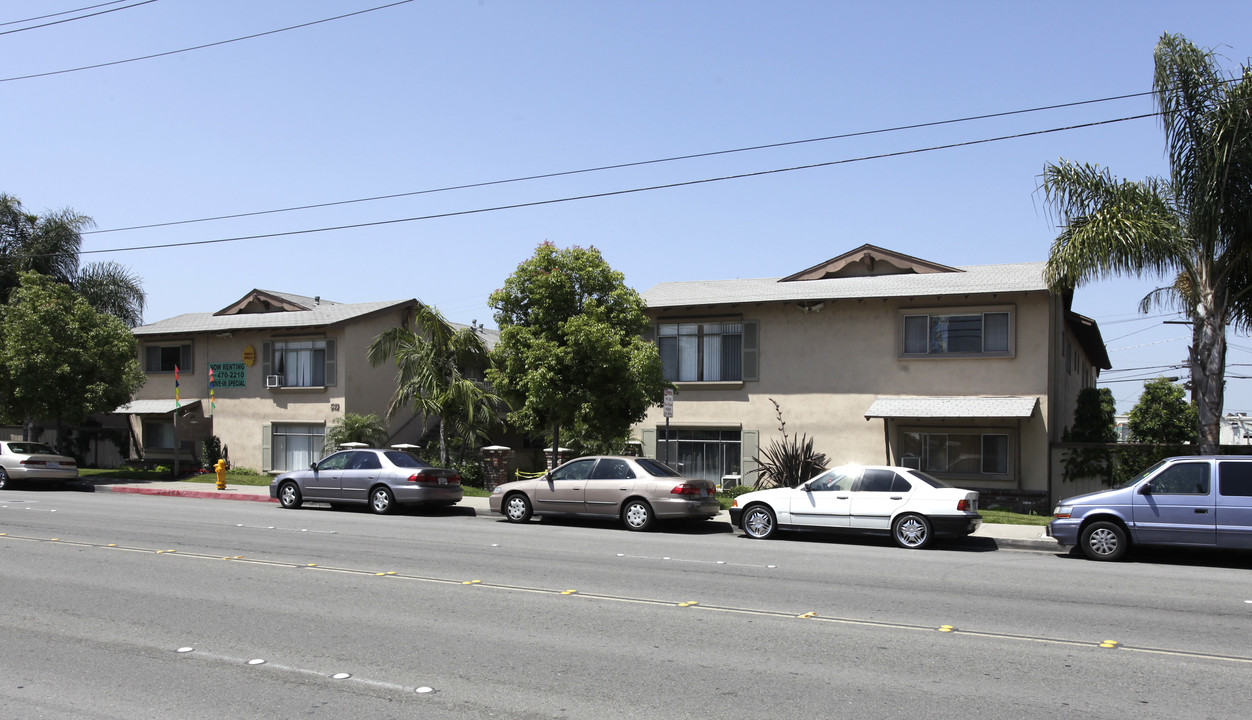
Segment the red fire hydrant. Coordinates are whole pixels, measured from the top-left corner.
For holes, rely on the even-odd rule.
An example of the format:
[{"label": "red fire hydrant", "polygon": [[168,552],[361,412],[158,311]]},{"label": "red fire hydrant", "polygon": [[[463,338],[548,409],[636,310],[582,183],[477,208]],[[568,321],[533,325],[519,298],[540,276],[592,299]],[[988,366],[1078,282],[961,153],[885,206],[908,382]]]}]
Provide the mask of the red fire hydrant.
[{"label": "red fire hydrant", "polygon": [[219,459],[214,466],[217,480],[216,483],[216,488],[219,490],[226,490],[225,474],[226,468],[226,463],[224,459]]}]

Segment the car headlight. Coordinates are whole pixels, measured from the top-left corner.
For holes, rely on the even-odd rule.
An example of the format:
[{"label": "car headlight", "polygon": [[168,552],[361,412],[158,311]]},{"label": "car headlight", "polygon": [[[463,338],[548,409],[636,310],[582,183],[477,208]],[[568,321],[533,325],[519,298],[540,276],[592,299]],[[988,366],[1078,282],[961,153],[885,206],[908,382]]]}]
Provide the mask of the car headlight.
[{"label": "car headlight", "polygon": [[500,486],[495,486],[492,490],[492,495],[502,494],[502,487]]},{"label": "car headlight", "polygon": [[1062,505],[1057,505],[1053,514],[1055,518],[1071,518],[1072,506]]}]

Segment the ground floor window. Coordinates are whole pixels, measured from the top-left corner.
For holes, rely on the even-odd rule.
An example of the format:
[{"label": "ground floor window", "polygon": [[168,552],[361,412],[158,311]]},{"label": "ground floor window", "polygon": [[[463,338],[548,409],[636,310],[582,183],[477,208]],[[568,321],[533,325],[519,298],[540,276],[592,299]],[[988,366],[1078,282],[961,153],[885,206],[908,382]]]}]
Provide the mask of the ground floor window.
[{"label": "ground floor window", "polygon": [[146,449],[167,449],[171,450],[175,448],[175,428],[173,422],[149,421],[143,421],[143,444]]},{"label": "ground floor window", "polygon": [[665,427],[658,427],[657,432],[657,442],[656,459],[665,462],[688,478],[707,479],[719,484],[723,476],[740,474],[741,432],[737,430],[679,429],[670,427],[667,443]]},{"label": "ground floor window", "polygon": [[306,468],[322,456],[324,437],[324,426],[320,424],[275,423],[272,427],[272,468],[279,471]]},{"label": "ground floor window", "polygon": [[899,455],[901,465],[937,474],[969,475],[994,475],[1007,476],[1010,472],[1010,433],[1003,431],[979,430],[966,430],[928,431],[906,429],[901,431]]}]

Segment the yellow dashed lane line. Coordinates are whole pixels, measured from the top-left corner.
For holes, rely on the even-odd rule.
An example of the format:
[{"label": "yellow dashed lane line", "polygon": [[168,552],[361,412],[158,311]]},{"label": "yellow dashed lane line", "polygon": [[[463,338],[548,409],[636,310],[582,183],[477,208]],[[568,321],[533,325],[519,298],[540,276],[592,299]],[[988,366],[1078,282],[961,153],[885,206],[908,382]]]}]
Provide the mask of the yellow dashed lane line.
[{"label": "yellow dashed lane line", "polygon": [[800,612],[708,605],[695,600],[678,601],[587,592],[583,590],[543,588],[487,582],[480,579],[456,579],[404,574],[396,572],[325,566],[314,563],[297,563],[248,558],[241,556],[223,556],[169,549],[161,550],[50,538],[29,537],[0,533],[1,539],[54,543],[61,546],[96,548],[191,559],[223,560],[254,565],[376,577],[451,585],[460,585],[487,589],[571,597],[592,600],[684,608],[702,611],[780,618],[812,620],[816,622],[900,630],[937,632],[1000,640],[1107,649],[1199,659],[1207,659],[1252,664],[1252,657],[1124,645],[1114,640],[1088,641],[979,630],[959,629],[951,625],[934,626],[851,618],[819,616],[816,611]]}]

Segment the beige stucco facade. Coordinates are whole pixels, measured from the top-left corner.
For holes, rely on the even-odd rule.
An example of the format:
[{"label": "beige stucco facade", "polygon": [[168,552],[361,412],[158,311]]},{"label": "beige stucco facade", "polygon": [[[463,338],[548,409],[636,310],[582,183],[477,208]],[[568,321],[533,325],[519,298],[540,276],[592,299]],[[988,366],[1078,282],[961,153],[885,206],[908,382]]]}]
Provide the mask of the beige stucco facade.
[{"label": "beige stucco facade", "polygon": [[[656,337],[663,343],[665,327],[725,322],[724,329],[742,326],[746,359],[742,379],[677,382],[669,436],[689,436],[681,461],[707,460],[715,431],[725,443],[739,436],[738,466],[703,467],[754,482],[752,457],[781,435],[774,401],[778,403],[788,435],[807,435],[832,464],[915,464],[929,461],[932,474],[991,496],[1038,498],[1048,491],[1049,447],[1072,420],[1074,400],[1082,386],[1093,386],[1098,372],[1070,327],[1075,321],[1066,297],[1049,292],[1042,284],[1040,264],[1016,266],[999,282],[995,270],[947,268],[868,245],[851,253],[809,270],[809,278],[765,281],[664,284],[645,293]],[[951,317],[1007,319],[1006,349],[973,353],[906,353],[905,318]],[[657,407],[635,428],[647,454],[664,457],[666,431],[662,408]],[[944,444],[954,452],[974,446],[994,449],[993,458],[933,459]],[[880,397],[918,410],[867,417]],[[974,399],[992,409],[984,416],[959,416],[941,408],[965,408]]]},{"label": "beige stucco facade", "polygon": [[[378,334],[408,322],[417,300],[349,305],[323,302],[312,298],[254,291],[253,295],[288,301],[284,309],[271,309],[278,301],[259,309],[241,300],[238,312],[181,316],[135,329],[146,380],[129,407],[133,426],[146,460],[157,461],[174,458],[169,428],[177,417],[176,439],[184,462],[199,461],[200,443],[215,434],[227,448],[231,465],[263,471],[285,470],[283,457],[275,454],[274,437],[289,428],[297,428],[302,435],[319,434],[347,413],[385,415],[396,384],[395,364],[370,367],[365,350]],[[296,380],[276,374],[275,350],[280,347],[306,347],[317,348],[306,353],[325,375]],[[403,409],[387,422],[392,443],[417,443],[425,430],[411,411]],[[169,361],[175,356],[180,361],[177,389],[180,410],[172,412],[176,378]],[[215,370],[212,409],[210,405],[209,367]],[[164,367],[155,364],[163,350],[168,356]]]}]

